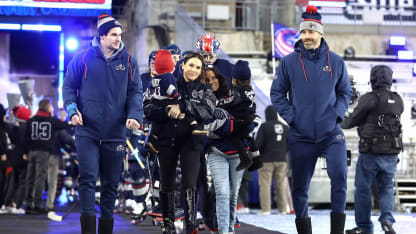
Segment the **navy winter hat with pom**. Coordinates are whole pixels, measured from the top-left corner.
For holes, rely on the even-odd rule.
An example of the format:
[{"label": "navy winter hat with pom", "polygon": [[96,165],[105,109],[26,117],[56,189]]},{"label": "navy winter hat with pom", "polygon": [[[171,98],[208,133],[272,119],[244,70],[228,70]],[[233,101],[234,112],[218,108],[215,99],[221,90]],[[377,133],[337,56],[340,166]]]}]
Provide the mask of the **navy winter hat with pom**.
[{"label": "navy winter hat with pom", "polygon": [[106,13],[102,13],[99,17],[98,15],[97,28],[99,36],[101,36],[105,34],[111,29],[115,27],[119,27],[122,28],[122,26],[119,21],[113,18],[113,17]]},{"label": "navy winter hat with pom", "polygon": [[250,70],[248,61],[240,60],[239,59],[233,67],[232,72],[232,78],[243,81],[248,80],[250,80],[251,76],[251,72]]},{"label": "navy winter hat with pom", "polygon": [[306,9],[306,11],[302,14],[302,18],[304,19],[300,24],[300,28],[299,30],[300,32],[306,29],[318,32],[319,33],[324,34],[323,27],[321,20],[321,15],[317,12],[317,8],[315,6],[309,5]]}]

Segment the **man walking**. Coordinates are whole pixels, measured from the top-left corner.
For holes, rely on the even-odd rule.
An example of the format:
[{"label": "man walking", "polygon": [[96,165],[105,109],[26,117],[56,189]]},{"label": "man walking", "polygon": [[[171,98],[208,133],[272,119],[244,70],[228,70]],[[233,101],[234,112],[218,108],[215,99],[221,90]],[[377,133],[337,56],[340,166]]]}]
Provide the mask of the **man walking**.
[{"label": "man walking", "polygon": [[68,67],[63,86],[63,92],[64,104],[72,124],[76,126],[76,136],[75,143],[78,156],[80,173],[79,182],[79,191],[81,211],[81,233],[96,233],[95,198],[95,183],[98,175],[101,179],[100,215],[98,229],[98,233],[112,233],[114,220],[113,213],[117,187],[120,177],[122,166],[122,159],[125,154],[126,134],[126,127],[135,130],[139,128],[139,122],[142,118],[142,88],[136,59],[128,52],[121,40],[122,25],[110,15],[103,14],[98,17],[97,27],[98,36],[93,39],[88,49],[74,56]]},{"label": "man walking", "polygon": [[309,5],[302,15],[303,21],[300,25],[301,40],[296,43],[294,52],[282,58],[277,70],[276,79],[273,81],[270,94],[272,103],[278,112],[290,126],[288,143],[293,175],[293,187],[292,194],[296,219],[296,225],[298,233],[312,233],[311,221],[308,215],[308,191],[310,183],[318,157],[325,157],[327,165],[327,172],[331,182],[331,234],[339,234],[344,232],[347,182],[347,160],[345,138],[340,126],[348,107],[352,93],[345,65],[341,57],[330,51],[328,45],[323,37],[323,26],[321,22],[321,15],[317,12],[317,8]]}]

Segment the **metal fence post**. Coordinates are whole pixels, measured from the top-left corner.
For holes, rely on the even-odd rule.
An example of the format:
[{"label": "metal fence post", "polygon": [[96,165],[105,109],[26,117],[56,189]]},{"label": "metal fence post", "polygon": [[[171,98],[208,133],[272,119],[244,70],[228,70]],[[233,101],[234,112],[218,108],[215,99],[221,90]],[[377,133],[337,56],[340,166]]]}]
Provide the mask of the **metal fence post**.
[{"label": "metal fence post", "polygon": [[259,30],[260,24],[259,20],[260,16],[259,13],[260,11],[259,6],[260,8],[260,3],[259,1],[261,0],[257,0],[256,3],[256,30]]},{"label": "metal fence post", "polygon": [[206,25],[206,0],[203,0],[203,4],[202,8],[203,6],[202,13],[202,27],[205,31]]}]

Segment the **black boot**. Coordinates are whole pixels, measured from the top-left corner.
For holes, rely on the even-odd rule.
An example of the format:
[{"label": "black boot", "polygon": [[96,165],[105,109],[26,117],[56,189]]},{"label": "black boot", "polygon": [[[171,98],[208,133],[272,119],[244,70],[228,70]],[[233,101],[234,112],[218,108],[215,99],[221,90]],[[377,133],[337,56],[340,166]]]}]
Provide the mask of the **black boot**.
[{"label": "black boot", "polygon": [[263,164],[261,160],[260,156],[255,156],[257,157],[253,157],[253,164],[247,169],[249,172],[258,170],[259,169],[263,167]]},{"label": "black boot", "polygon": [[160,195],[160,206],[163,217],[163,224],[162,229],[163,227],[163,233],[170,234],[176,234],[176,231],[174,223],[175,221],[175,195],[174,191],[170,192],[162,192],[161,190]]},{"label": "black boot", "polygon": [[196,203],[196,195],[195,188],[188,188],[184,191],[185,195],[184,211],[185,215],[185,233],[188,234],[193,234],[198,233],[197,231],[196,224],[195,219],[196,221],[196,209],[195,211]]},{"label": "black boot", "polygon": [[393,229],[392,224],[387,222],[383,222],[381,225],[384,232],[385,230],[385,234],[396,234],[395,230]]},{"label": "black boot", "polygon": [[369,234],[371,233],[364,232],[358,227],[348,230],[345,231],[346,234]]},{"label": "black boot", "polygon": [[238,171],[243,170],[249,168],[253,163],[252,159],[251,158],[247,153],[246,151],[240,151],[239,154],[240,162],[236,169]]},{"label": "black boot", "polygon": [[80,217],[81,229],[81,233],[84,234],[96,234],[96,216],[94,215],[81,215]]},{"label": "black boot", "polygon": [[337,213],[331,212],[331,234],[344,234],[344,230],[346,215],[343,213]]},{"label": "black boot", "polygon": [[98,234],[112,234],[113,232],[113,228],[114,220],[113,218],[109,219],[107,219],[100,217],[99,219]]},{"label": "black boot", "polygon": [[296,227],[298,234],[312,234],[312,230],[311,221],[310,217],[306,217],[308,218],[297,218],[295,219]]}]

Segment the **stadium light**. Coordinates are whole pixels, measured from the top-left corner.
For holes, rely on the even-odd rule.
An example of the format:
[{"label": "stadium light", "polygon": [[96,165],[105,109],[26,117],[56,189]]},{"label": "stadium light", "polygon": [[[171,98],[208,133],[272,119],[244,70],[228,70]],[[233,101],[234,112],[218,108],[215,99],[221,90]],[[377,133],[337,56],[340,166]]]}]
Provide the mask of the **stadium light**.
[{"label": "stadium light", "polygon": [[413,51],[405,50],[399,50],[397,53],[397,59],[402,60],[413,60],[414,56],[413,55]]},{"label": "stadium light", "polygon": [[53,31],[58,32],[62,31],[62,29],[61,25],[51,25],[33,24],[22,24],[22,30],[33,31]]},{"label": "stadium light", "polygon": [[8,23],[0,23],[0,30],[19,30],[21,29],[21,25],[20,24]]},{"label": "stadium light", "polygon": [[405,46],[406,44],[406,37],[402,36],[391,36],[389,40],[389,44],[392,46]]},{"label": "stadium light", "polygon": [[78,42],[76,38],[71,37],[67,39],[66,44],[66,48],[71,51],[75,51],[78,47]]}]

